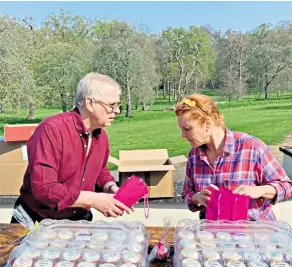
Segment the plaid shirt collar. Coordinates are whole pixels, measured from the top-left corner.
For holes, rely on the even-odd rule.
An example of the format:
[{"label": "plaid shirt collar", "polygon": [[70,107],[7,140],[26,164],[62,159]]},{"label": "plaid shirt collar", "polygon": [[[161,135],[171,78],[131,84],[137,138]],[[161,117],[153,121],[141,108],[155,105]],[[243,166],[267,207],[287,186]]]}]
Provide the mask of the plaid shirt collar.
[{"label": "plaid shirt collar", "polygon": [[[235,148],[234,136],[233,132],[226,127],[225,130],[225,138],[224,143],[223,152],[227,154],[233,154],[235,149],[234,146]],[[200,158],[202,160],[206,159],[205,147],[207,145],[203,145],[199,147],[198,148],[198,154],[197,154]]]}]

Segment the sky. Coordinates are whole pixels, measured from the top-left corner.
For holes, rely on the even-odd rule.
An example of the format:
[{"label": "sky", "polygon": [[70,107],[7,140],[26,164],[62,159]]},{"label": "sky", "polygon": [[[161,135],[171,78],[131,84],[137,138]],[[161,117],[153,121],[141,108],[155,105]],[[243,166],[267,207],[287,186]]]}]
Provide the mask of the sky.
[{"label": "sky", "polygon": [[98,1],[94,2],[76,1],[54,1],[50,2],[40,1],[35,1],[29,2],[23,1],[19,2],[9,1],[0,1],[0,14],[6,14],[13,17],[21,18],[26,16],[34,18],[36,23],[40,26],[48,14],[58,14],[61,9],[69,10],[73,15],[82,15],[88,18],[111,20],[116,19],[125,20],[137,26],[141,24],[146,25],[148,29],[151,33],[159,33],[164,29],[168,27],[187,27],[191,25],[199,26],[206,25],[211,25],[214,29],[225,31],[229,29],[246,32],[253,29],[263,23],[270,23],[275,24],[284,20],[292,20],[292,2],[283,2],[277,1],[271,2],[261,1],[257,2],[249,1],[244,2],[234,1],[227,1],[223,2],[217,1],[197,1],[114,1]]}]

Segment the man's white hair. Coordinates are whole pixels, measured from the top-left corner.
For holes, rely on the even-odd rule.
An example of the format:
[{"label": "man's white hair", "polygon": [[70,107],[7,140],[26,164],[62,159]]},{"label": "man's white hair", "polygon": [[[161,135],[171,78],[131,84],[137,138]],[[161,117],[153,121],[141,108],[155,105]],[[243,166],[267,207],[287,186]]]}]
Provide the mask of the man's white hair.
[{"label": "man's white hair", "polygon": [[119,84],[113,80],[113,79],[106,75],[101,74],[92,72],[83,77],[80,81],[77,86],[75,97],[75,104],[77,107],[81,107],[84,103],[85,98],[91,96],[89,97],[93,97],[98,100],[102,100],[102,98],[110,88],[115,88],[120,91],[121,91]]}]

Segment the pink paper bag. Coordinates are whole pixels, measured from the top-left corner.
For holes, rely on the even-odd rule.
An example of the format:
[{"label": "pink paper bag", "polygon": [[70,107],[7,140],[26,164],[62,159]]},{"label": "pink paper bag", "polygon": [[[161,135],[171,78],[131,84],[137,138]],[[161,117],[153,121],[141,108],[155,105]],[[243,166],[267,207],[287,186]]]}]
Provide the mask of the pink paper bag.
[{"label": "pink paper bag", "polygon": [[148,218],[149,214],[148,190],[148,188],[144,181],[140,178],[134,175],[130,176],[125,182],[119,189],[115,195],[114,198],[118,200],[124,204],[128,207],[131,207],[144,197],[144,210],[146,204],[147,208],[147,213],[145,209],[145,217]]},{"label": "pink paper bag", "polygon": [[250,197],[242,195],[237,194],[233,194],[231,190],[220,188],[217,190],[210,187],[207,189],[211,191],[210,199],[207,204],[206,215],[206,219],[211,220],[226,220],[230,221],[243,220],[248,220],[248,209]]}]

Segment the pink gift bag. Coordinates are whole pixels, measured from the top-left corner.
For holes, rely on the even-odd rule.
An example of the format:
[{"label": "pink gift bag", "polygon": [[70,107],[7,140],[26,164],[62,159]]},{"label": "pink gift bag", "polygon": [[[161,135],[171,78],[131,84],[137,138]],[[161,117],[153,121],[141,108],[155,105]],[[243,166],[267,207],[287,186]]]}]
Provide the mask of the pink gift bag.
[{"label": "pink gift bag", "polygon": [[130,207],[137,203],[138,201],[144,197],[144,205],[145,217],[148,218],[149,214],[148,190],[148,188],[144,181],[140,178],[134,175],[130,176],[125,182],[119,189],[115,195],[114,198],[118,200],[124,204],[128,207]]},{"label": "pink gift bag", "polygon": [[206,219],[211,220],[226,220],[231,221],[244,220],[248,220],[248,209],[250,197],[242,195],[237,194],[233,194],[230,190],[222,188],[218,190],[211,188],[207,189],[211,191],[210,201],[209,199],[206,211]]}]

